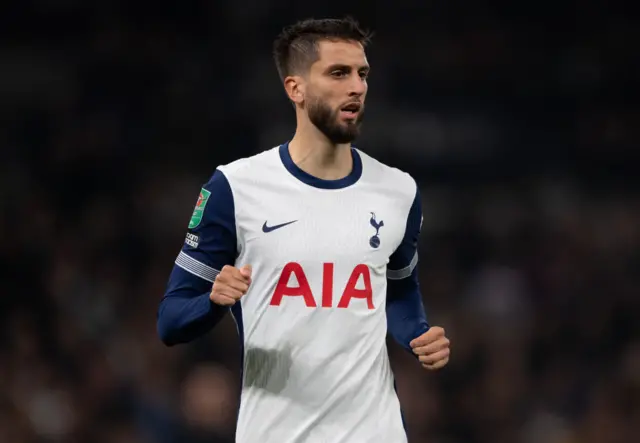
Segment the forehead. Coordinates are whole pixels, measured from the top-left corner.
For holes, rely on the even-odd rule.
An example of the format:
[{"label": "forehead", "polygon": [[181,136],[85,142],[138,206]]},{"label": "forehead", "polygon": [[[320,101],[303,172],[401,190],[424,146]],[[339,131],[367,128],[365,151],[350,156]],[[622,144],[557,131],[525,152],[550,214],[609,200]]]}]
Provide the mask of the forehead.
[{"label": "forehead", "polygon": [[358,41],[341,41],[323,40],[318,43],[318,59],[315,63],[322,68],[333,65],[340,65],[355,66],[359,67],[368,66],[364,48]]}]

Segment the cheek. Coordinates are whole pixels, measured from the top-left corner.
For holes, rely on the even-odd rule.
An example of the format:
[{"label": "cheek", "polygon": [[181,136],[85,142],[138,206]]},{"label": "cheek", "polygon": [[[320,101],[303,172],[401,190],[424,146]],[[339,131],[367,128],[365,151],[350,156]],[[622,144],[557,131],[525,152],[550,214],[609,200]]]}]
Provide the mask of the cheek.
[{"label": "cheek", "polygon": [[333,105],[339,102],[340,98],[344,96],[345,92],[339,83],[331,81],[317,82],[319,83],[308,89],[312,91],[313,95],[324,101]]}]

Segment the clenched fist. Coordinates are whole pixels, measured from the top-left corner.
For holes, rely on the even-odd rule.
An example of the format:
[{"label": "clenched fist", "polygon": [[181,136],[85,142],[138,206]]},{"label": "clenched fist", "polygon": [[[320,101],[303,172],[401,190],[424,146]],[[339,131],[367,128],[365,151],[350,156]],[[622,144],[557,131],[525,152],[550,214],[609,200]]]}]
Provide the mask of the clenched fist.
[{"label": "clenched fist", "polygon": [[225,265],[215,279],[210,295],[210,299],[213,303],[224,306],[233,306],[239,299],[245,295],[248,290],[251,283],[251,274],[252,270],[251,265],[245,265],[239,269],[232,266]]},{"label": "clenched fist", "polygon": [[413,351],[417,356],[425,369],[434,370],[444,367],[449,362],[450,348],[450,341],[445,335],[445,330],[441,327],[431,327],[428,331],[411,341],[410,345]]}]

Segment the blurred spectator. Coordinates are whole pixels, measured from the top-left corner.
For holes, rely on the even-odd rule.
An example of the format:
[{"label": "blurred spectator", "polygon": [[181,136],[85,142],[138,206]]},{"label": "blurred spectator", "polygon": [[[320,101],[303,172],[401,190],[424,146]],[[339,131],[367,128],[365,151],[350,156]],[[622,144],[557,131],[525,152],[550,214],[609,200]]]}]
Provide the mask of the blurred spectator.
[{"label": "blurred spectator", "polygon": [[[450,367],[437,374],[425,374],[410,356],[391,343],[390,350],[411,443],[634,443],[640,434],[640,214],[638,63],[633,45],[640,31],[631,14],[618,14],[602,2],[536,4],[535,11],[518,3],[489,6],[469,1],[351,3],[349,11],[378,32],[369,53],[372,70],[368,114],[359,148],[414,175],[422,188],[425,208],[420,270],[425,302],[431,322],[444,325],[453,342]],[[3,17],[3,30],[10,36],[0,48],[0,139],[0,276],[3,284],[0,361],[0,443],[231,443],[239,391],[239,349],[235,326],[230,319],[197,343],[169,349],[162,346],[155,333],[155,312],[200,187],[219,164],[275,146],[291,137],[293,119],[269,57],[270,42],[281,26],[302,17],[343,14],[344,2],[331,1],[309,8],[304,4],[273,0],[252,7],[227,1],[182,3],[46,1],[15,1]]]}]

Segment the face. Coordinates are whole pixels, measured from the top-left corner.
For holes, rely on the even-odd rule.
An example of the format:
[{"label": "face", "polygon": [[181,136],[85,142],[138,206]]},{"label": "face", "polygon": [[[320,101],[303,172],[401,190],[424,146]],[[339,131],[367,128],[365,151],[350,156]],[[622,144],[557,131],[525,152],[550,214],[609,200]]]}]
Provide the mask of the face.
[{"label": "face", "polygon": [[364,103],[368,87],[367,80],[369,69],[364,50],[360,43],[343,41],[323,41],[318,44],[319,57],[317,61],[311,65],[308,75],[300,83],[300,103],[305,110],[310,121],[333,143],[349,143],[355,140],[359,134],[364,114]]}]

